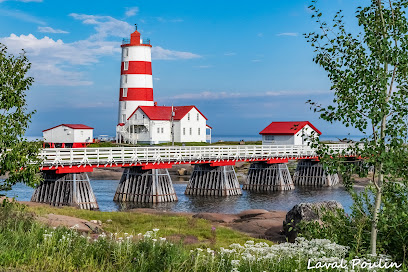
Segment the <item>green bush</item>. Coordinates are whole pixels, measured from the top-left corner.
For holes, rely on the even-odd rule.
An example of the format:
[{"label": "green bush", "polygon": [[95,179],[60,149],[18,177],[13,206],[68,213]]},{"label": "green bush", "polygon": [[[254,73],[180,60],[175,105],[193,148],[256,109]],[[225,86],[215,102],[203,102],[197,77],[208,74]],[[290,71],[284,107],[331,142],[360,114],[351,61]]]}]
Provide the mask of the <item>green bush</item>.
[{"label": "green bush", "polygon": [[[304,222],[300,224],[299,229],[300,235],[308,239],[313,238],[325,238],[341,245],[346,245],[350,247],[350,254],[363,255],[369,253],[370,241],[371,222],[373,206],[373,189],[369,187],[359,194],[352,193],[354,202],[351,208],[351,215],[346,214],[344,210],[331,211],[325,210],[321,217],[321,222]],[[388,182],[385,186],[381,211],[378,222],[378,240],[377,244],[379,253],[389,255],[396,261],[406,263],[408,247],[408,188],[404,185],[397,183]]]}]

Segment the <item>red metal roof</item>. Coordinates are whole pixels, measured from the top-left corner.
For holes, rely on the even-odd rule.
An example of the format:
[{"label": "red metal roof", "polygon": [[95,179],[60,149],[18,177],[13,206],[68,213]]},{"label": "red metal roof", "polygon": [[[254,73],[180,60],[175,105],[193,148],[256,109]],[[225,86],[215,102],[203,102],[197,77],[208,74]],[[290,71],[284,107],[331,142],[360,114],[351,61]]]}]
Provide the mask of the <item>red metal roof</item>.
[{"label": "red metal roof", "polygon": [[[135,113],[139,108],[147,115],[150,120],[170,120],[171,118],[171,113],[172,107],[170,106],[140,106],[129,116],[128,121]],[[175,113],[174,120],[181,120],[190,110],[194,108],[207,120],[208,120],[195,106],[191,105],[192,106],[174,106],[173,109]],[[190,117],[193,118],[195,117]]]},{"label": "red metal roof", "polygon": [[56,126],[55,126],[51,128],[44,130],[43,131],[43,132],[56,128],[60,126],[64,126],[74,129],[94,129],[94,128],[81,124],[61,124]]},{"label": "red metal roof", "polygon": [[278,135],[293,135],[300,131],[301,129],[307,125],[308,125],[320,135],[322,134],[319,130],[308,121],[292,121],[288,122],[273,122],[260,132],[259,134]]}]

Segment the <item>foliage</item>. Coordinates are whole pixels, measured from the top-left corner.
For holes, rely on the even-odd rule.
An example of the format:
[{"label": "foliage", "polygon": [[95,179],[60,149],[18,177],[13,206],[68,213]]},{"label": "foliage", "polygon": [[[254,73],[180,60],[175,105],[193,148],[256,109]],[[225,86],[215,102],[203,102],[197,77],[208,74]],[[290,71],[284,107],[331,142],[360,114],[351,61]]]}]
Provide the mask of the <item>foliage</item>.
[{"label": "foliage", "polygon": [[17,57],[9,54],[5,46],[0,43],[0,147],[0,175],[8,175],[5,181],[0,181],[0,191],[5,190],[9,190],[11,186],[18,182],[24,182],[28,185],[33,186],[39,182],[39,176],[37,176],[39,160],[37,156],[40,144],[36,142],[28,142],[24,137],[25,132],[28,127],[31,117],[34,112],[27,112],[26,95],[25,93],[33,83],[33,77],[27,77],[27,73],[31,65],[24,54],[24,52]]},{"label": "foliage", "polygon": [[115,147],[119,146],[115,143],[109,142],[100,142],[96,143],[92,143],[87,146],[87,147],[91,148],[102,147]]},{"label": "foliage", "polygon": [[[301,235],[308,239],[315,238],[325,238],[329,237],[332,241],[341,245],[346,245],[350,247],[350,254],[355,255],[363,255],[369,253],[370,243],[370,232],[373,207],[372,200],[375,194],[375,189],[367,187],[365,191],[359,194],[353,194],[354,203],[351,207],[351,215],[346,214],[344,210],[340,209],[334,212],[327,210],[322,215],[321,222],[302,222],[299,227]],[[382,212],[379,217],[378,224],[379,237],[377,246],[379,253],[390,255],[398,262],[407,262],[408,236],[408,214],[408,188],[398,183],[386,183],[387,188],[384,190]]]},{"label": "foliage", "polygon": [[407,147],[403,142],[408,132],[406,123],[408,112],[408,106],[406,102],[408,97],[408,24],[406,13],[408,1],[404,0],[387,1],[373,0],[365,7],[357,7],[356,17],[361,30],[358,34],[347,33],[343,18],[342,11],[337,12],[330,26],[322,20],[322,14],[316,6],[317,0],[313,0],[310,8],[313,12],[313,16],[320,27],[321,33],[312,32],[306,35],[307,40],[315,50],[316,55],[314,61],[326,71],[331,82],[331,89],[334,93],[333,104],[325,107],[315,102],[309,101],[314,111],[319,113],[321,118],[331,123],[338,122],[355,128],[365,135],[360,144],[354,144],[347,150],[341,153],[332,152],[319,142],[315,142],[313,146],[318,148],[321,159],[332,172],[340,170],[345,173],[346,181],[350,189],[349,175],[352,171],[359,170],[353,163],[344,163],[346,154],[357,154],[364,158],[366,166],[374,166],[374,176],[373,180],[375,195],[371,213],[371,253],[376,254],[377,227],[378,217],[385,211],[381,210],[382,196],[387,187],[384,183],[398,180],[402,182],[406,182],[408,172],[404,170],[407,159]]},{"label": "foliage", "polygon": [[[158,228],[137,234],[121,233],[105,233],[89,236],[79,234],[75,229],[57,228],[50,228],[40,224],[33,220],[33,215],[28,212],[25,206],[15,203],[11,203],[5,200],[0,207],[0,221],[0,270],[13,271],[147,271],[200,271],[205,272],[220,271],[251,271],[255,272],[268,271],[306,271],[309,258],[314,263],[321,262],[339,262],[348,256],[348,247],[341,246],[325,239],[306,240],[301,238],[294,243],[284,243],[277,245],[271,245],[264,242],[257,242],[250,240],[243,243],[234,243],[216,250],[205,247],[200,247],[189,250],[181,244],[163,236]],[[335,267],[323,271],[338,271]],[[369,271],[366,269],[354,269],[354,271]],[[321,269],[311,269],[311,271],[322,271]],[[375,271],[385,271],[379,268]]]},{"label": "foliage", "polygon": [[[103,228],[107,231],[114,233],[129,233],[136,234],[140,232],[145,232],[154,228],[160,228],[159,234],[163,236],[171,236],[183,238],[190,236],[197,237],[198,242],[195,246],[205,245],[210,241],[214,240],[214,235],[211,222],[203,219],[191,218],[184,216],[179,216],[163,214],[149,214],[134,212],[105,212],[82,210],[70,207],[57,208],[49,206],[37,206],[33,207],[27,207],[28,211],[32,212],[40,216],[45,215],[50,213],[71,216],[88,220],[99,220],[103,222]],[[216,230],[216,240],[212,247],[214,248],[225,247],[234,242],[243,243],[251,237],[237,231],[219,225]],[[263,241],[271,244],[271,242],[260,239],[254,239],[254,241],[259,242]]]}]

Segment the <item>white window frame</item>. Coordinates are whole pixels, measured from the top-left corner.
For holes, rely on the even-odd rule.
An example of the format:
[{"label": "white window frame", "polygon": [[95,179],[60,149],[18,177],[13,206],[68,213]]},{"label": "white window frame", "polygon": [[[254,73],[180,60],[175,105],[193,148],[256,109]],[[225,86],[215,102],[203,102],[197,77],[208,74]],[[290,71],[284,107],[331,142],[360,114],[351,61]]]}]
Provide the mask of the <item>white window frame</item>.
[{"label": "white window frame", "polygon": [[127,83],[127,75],[123,75],[123,80],[122,81],[123,83]]},{"label": "white window frame", "polygon": [[189,134],[192,135],[192,128],[190,127],[189,133],[190,132]]},{"label": "white window frame", "polygon": [[129,49],[128,48],[124,48],[124,55],[126,58],[129,54]]},{"label": "white window frame", "polygon": [[130,62],[126,61],[124,63],[124,69],[126,72],[129,68],[129,63]]},{"label": "white window frame", "polygon": [[122,97],[127,97],[128,89],[129,88],[123,88],[122,91]]},{"label": "white window frame", "polygon": [[190,120],[190,113],[188,113],[188,120]]},{"label": "white window frame", "polygon": [[273,135],[265,135],[265,141],[275,141],[275,136]]},{"label": "white window frame", "polygon": [[157,131],[158,135],[160,132],[160,128],[158,126]]},{"label": "white window frame", "polygon": [[183,135],[186,135],[186,128],[183,128]]},{"label": "white window frame", "polygon": [[199,121],[199,113],[197,113],[197,121]]},{"label": "white window frame", "polygon": [[198,135],[202,135],[200,133],[200,128],[198,128]]},{"label": "white window frame", "polygon": [[161,131],[162,135],[164,132],[164,128],[162,126]]}]

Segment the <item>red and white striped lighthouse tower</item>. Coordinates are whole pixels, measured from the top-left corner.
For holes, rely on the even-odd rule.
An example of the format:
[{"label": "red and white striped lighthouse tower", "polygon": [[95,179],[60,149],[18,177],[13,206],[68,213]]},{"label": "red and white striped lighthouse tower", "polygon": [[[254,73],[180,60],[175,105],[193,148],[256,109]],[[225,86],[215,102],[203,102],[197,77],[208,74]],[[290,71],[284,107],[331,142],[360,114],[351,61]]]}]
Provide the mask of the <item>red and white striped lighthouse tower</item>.
[{"label": "red and white striped lighthouse tower", "polygon": [[130,40],[124,39],[121,46],[122,48],[121,76],[119,102],[119,114],[118,123],[126,123],[127,119],[138,106],[153,106],[153,87],[151,61],[151,49],[150,40],[142,41],[141,35],[138,31],[136,26],[136,30],[130,36]]}]

